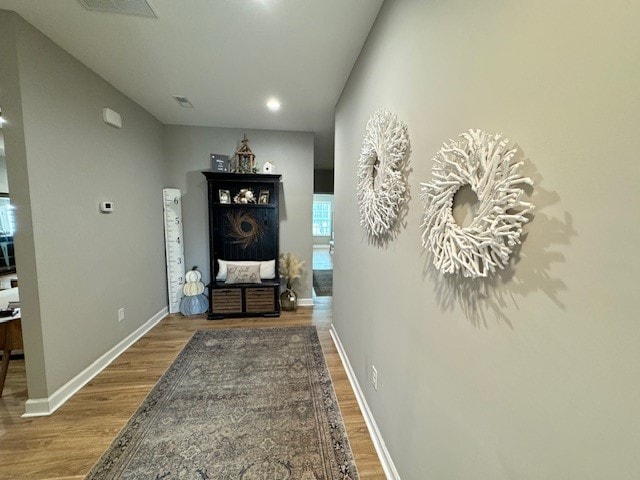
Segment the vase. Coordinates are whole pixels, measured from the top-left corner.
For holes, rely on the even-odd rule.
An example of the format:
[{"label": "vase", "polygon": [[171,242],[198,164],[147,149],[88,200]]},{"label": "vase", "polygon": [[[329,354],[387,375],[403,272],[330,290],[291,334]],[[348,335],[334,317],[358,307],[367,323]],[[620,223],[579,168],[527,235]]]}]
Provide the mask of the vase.
[{"label": "vase", "polygon": [[290,288],[288,288],[283,292],[281,293],[280,298],[281,309],[284,311],[293,311],[297,309],[297,304],[298,298],[296,292]]}]

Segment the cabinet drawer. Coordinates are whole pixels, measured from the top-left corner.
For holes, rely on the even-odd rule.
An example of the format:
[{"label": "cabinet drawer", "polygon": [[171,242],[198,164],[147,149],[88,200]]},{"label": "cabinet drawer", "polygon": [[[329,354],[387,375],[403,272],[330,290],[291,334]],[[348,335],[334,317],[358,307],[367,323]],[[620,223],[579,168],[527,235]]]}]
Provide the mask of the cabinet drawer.
[{"label": "cabinet drawer", "polygon": [[213,301],[212,306],[213,312],[220,313],[233,313],[242,311],[242,298],[240,289],[214,289],[212,293]]},{"label": "cabinet drawer", "polygon": [[246,312],[270,312],[275,310],[275,288],[247,288],[245,293],[246,303]]}]

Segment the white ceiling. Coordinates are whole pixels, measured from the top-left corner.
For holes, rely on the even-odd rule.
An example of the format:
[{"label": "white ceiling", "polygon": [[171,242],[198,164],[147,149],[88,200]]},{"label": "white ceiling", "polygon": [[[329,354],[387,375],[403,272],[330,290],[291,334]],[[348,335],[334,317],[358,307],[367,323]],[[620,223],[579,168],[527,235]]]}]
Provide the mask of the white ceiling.
[{"label": "white ceiling", "polygon": [[[15,11],[67,51],[166,124],[308,131],[316,132],[316,165],[320,168],[331,168],[333,161],[333,131],[334,107],[383,1],[371,0],[148,0],[159,17],[155,19],[137,16],[88,11],[75,0],[0,0],[0,8]],[[266,109],[265,103],[270,96],[278,97],[283,105],[279,112],[273,113]],[[192,110],[180,107],[171,95],[186,95],[196,107]]]}]

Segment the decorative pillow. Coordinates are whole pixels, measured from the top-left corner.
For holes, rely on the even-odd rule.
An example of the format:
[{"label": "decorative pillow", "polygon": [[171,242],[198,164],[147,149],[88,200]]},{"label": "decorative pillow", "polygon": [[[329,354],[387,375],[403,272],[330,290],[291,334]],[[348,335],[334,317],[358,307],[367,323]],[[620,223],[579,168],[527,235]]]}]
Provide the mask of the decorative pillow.
[{"label": "decorative pillow", "polygon": [[275,260],[261,261],[229,261],[218,259],[219,270],[216,276],[216,280],[221,281],[225,281],[227,277],[227,271],[228,265],[260,265],[260,279],[276,279],[275,266]]},{"label": "decorative pillow", "polygon": [[230,284],[237,283],[261,283],[260,274],[260,265],[241,265],[227,264],[227,274],[226,283]]},{"label": "decorative pillow", "polygon": [[260,262],[260,275],[261,279],[276,279],[275,263],[275,259],[273,260],[264,261]]}]

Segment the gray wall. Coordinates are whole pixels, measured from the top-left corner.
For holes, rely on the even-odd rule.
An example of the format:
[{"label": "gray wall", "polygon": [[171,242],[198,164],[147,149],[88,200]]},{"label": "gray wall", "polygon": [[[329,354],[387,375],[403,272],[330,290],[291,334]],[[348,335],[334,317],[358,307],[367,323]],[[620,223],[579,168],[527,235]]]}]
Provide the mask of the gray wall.
[{"label": "gray wall", "polygon": [[209,154],[214,153],[233,156],[243,135],[247,133],[250,147],[256,156],[256,163],[260,168],[267,160],[275,165],[275,172],[282,175],[280,214],[280,252],[295,252],[305,261],[308,267],[296,290],[301,298],[312,298],[312,278],[310,272],[312,263],[312,230],[311,223],[313,188],[313,133],[292,132],[166,125],[164,129],[165,150],[169,186],[181,189],[183,196],[183,203],[185,260],[187,268],[196,265],[200,268],[206,281],[210,279],[209,267],[206,180],[201,172],[211,168]]},{"label": "gray wall", "polygon": [[[12,200],[16,206],[19,230],[16,236],[17,267],[20,283],[29,395],[31,399],[47,397],[166,306],[161,190],[164,185],[164,172],[161,123],[12,12],[0,11],[1,106],[8,122],[5,126],[5,149]],[[124,127],[118,130],[103,124],[100,112],[107,105],[122,114]],[[99,214],[98,205],[103,200],[112,200],[117,208],[111,215]],[[125,321],[117,323],[117,309],[125,308]]]},{"label": "gray wall", "polygon": [[8,187],[8,183],[6,163],[6,159],[4,156],[0,156],[0,193],[9,193]]},{"label": "gray wall", "polygon": [[[535,2],[387,0],[345,88],[336,112],[336,251],[334,257],[334,323],[402,479],[640,479],[638,404],[640,400],[640,336],[638,282],[640,258],[634,250],[640,240],[640,224],[637,220],[640,137],[636,132],[640,119],[640,28],[640,2],[589,2],[544,0]],[[420,183],[430,179],[431,159],[443,142],[472,127],[502,133],[520,146],[527,164],[524,171],[536,181],[531,197],[537,208],[534,220],[526,228],[527,238],[509,270],[491,282],[448,281],[428,268],[432,260],[420,246]],[[409,212],[399,238],[382,248],[369,244],[359,224],[355,199],[356,163],[368,116],[379,107],[387,107],[408,124],[411,143]],[[378,369],[378,392],[372,389],[367,375],[372,363]]]},{"label": "gray wall", "polygon": [[314,193],[334,193],[334,169],[318,169],[314,171]]}]

